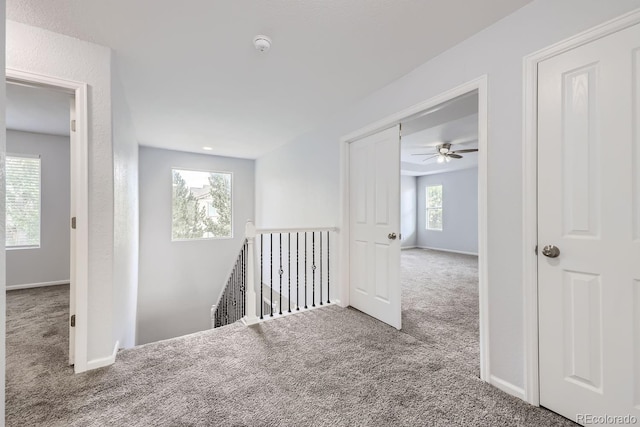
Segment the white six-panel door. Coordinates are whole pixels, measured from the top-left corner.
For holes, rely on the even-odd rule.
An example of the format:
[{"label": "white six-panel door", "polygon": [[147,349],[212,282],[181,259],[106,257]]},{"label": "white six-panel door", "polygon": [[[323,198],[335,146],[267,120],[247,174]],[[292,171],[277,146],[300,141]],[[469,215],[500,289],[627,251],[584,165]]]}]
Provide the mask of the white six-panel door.
[{"label": "white six-panel door", "polygon": [[349,144],[350,253],[350,305],[398,329],[401,328],[400,287],[399,280],[400,258],[400,132],[399,125]]},{"label": "white six-panel door", "polygon": [[[576,421],[586,423],[578,414],[640,416],[640,26],[635,26],[541,62],[538,71],[538,242],[540,404]],[[544,256],[543,251],[545,245],[554,245],[560,250],[557,257]],[[544,252],[554,256],[552,249]]]}]

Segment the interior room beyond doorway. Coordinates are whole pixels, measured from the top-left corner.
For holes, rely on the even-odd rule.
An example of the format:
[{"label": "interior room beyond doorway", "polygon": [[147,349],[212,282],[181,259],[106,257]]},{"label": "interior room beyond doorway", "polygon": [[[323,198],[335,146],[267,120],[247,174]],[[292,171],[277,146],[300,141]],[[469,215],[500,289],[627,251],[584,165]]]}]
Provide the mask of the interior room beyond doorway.
[{"label": "interior room beyond doorway", "polygon": [[401,156],[401,246],[402,330],[420,340],[432,344],[445,353],[456,367],[480,376],[478,246],[478,95],[475,91],[443,103],[414,119],[402,123]]}]

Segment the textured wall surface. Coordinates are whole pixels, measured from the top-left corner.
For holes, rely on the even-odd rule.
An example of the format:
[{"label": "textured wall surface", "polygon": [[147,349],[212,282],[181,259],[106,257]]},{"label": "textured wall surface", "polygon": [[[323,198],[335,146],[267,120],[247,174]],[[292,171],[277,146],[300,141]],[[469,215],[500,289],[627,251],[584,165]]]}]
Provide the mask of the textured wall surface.
[{"label": "textured wall surface", "polygon": [[[244,240],[246,221],[254,219],[254,161],[241,159],[140,147],[140,255],[137,344],[141,344],[182,335],[210,328],[210,309],[221,293]],[[233,238],[172,241],[172,168],[203,171],[233,172],[232,183]]]},{"label": "textured wall surface", "polygon": [[7,152],[11,154],[22,154],[39,155],[41,159],[41,216],[40,247],[8,250],[6,255],[7,267],[6,286],[70,280],[70,231],[69,227],[70,209],[70,141],[68,137],[7,130]]},{"label": "textured wall surface", "polygon": [[23,24],[7,21],[7,67],[79,82],[88,83],[89,126],[89,233],[88,356],[89,361],[110,356],[113,351],[113,211],[113,158],[111,112],[111,52],[108,48]]},{"label": "textured wall surface", "polygon": [[138,290],[139,221],[138,176],[138,145],[129,107],[115,64],[116,57],[112,63],[113,158],[114,199],[114,260],[113,264],[114,338],[123,349],[135,346],[137,296]]},{"label": "textured wall surface", "polygon": [[497,378],[513,385],[516,389],[524,385],[524,367],[522,265],[522,126],[523,60],[525,56],[629,11],[640,7],[640,0],[603,1],[599,0],[537,0],[424,64],[405,76],[336,113],[334,118],[318,129],[259,159],[256,164],[256,211],[258,224],[264,227],[305,226],[333,226],[340,222],[340,138],[369,124],[484,75],[488,76],[489,163],[488,178],[488,229],[490,353],[491,372]]}]

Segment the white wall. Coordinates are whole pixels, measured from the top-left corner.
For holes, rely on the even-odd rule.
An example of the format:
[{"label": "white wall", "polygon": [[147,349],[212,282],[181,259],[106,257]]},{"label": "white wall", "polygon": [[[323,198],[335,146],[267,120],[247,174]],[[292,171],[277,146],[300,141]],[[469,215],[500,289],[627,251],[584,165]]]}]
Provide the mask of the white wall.
[{"label": "white wall", "polygon": [[[5,348],[6,302],[6,292],[0,292],[0,414],[5,414],[5,359],[6,353]],[[5,242],[5,189],[4,168],[0,167],[0,279],[0,289],[4,289],[6,285],[5,280],[6,273]],[[0,88],[0,165],[4,165],[6,146],[6,124],[5,120],[6,100],[6,85],[1,83]],[[6,35],[5,28],[5,18],[6,4],[5,0],[0,0],[0,80],[4,82],[6,77],[5,72],[5,39]],[[4,426],[4,416],[0,416],[0,427]]]},{"label": "white wall", "polygon": [[69,80],[88,83],[89,127],[89,238],[88,335],[88,361],[111,356],[114,348],[113,329],[113,226],[114,220],[113,191],[113,157],[111,111],[111,49],[13,21],[7,21],[7,67]]},{"label": "white wall", "polygon": [[[254,220],[254,160],[249,160],[140,147],[139,159],[140,215],[140,251],[137,343],[141,344],[182,335],[210,328],[210,308],[216,303],[243,243],[246,220]],[[183,241],[171,242],[172,206],[172,167],[208,171],[224,171],[233,173],[232,184],[233,238]]]},{"label": "white wall", "polygon": [[119,342],[120,347],[129,348],[135,345],[138,278],[139,224],[138,179],[138,145],[128,103],[113,59],[112,66],[112,91],[113,145],[114,217],[113,239],[114,243],[113,278],[113,299],[114,339]]},{"label": "white wall", "polygon": [[6,284],[8,288],[13,286],[53,282],[68,281],[70,272],[70,138],[68,137],[7,130],[7,152],[11,154],[21,154],[40,155],[41,161],[41,224],[40,247],[8,250],[6,254]]},{"label": "white wall", "polygon": [[[418,234],[416,246],[437,249],[441,249],[478,254],[478,168],[463,170],[422,176],[417,179],[417,226]],[[426,187],[432,185],[443,185],[443,231],[426,230]]]},{"label": "white wall", "polygon": [[529,54],[640,6],[640,0],[603,1],[599,0],[537,0],[421,66],[412,72],[340,112],[324,126],[299,138],[259,159],[256,164],[257,223],[265,227],[310,225],[315,226],[339,224],[340,137],[376,121],[486,74],[488,78],[489,151],[488,204],[488,270],[491,374],[518,389],[524,385],[524,368],[522,266],[522,127],[523,57]]},{"label": "white wall", "polygon": [[417,180],[415,176],[407,176],[403,175],[401,178],[401,230],[402,237],[401,244],[402,247],[415,247],[417,244],[417,219],[416,215],[417,211],[417,195],[416,190]]}]

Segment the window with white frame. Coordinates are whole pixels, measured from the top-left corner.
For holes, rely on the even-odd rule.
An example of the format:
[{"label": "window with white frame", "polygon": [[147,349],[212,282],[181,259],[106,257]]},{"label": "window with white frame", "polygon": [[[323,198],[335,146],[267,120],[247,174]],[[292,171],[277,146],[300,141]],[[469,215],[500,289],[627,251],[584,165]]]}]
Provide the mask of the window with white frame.
[{"label": "window with white frame", "polygon": [[443,206],[442,202],[443,198],[442,185],[426,186],[426,229],[428,230],[443,231]]},{"label": "window with white frame", "polygon": [[5,163],[6,171],[6,248],[32,248],[40,246],[41,213],[41,161],[39,156],[19,155],[7,154]]},{"label": "window with white frame", "polygon": [[231,173],[194,171],[195,170],[172,169],[172,240],[227,238],[232,238],[232,184]]}]

